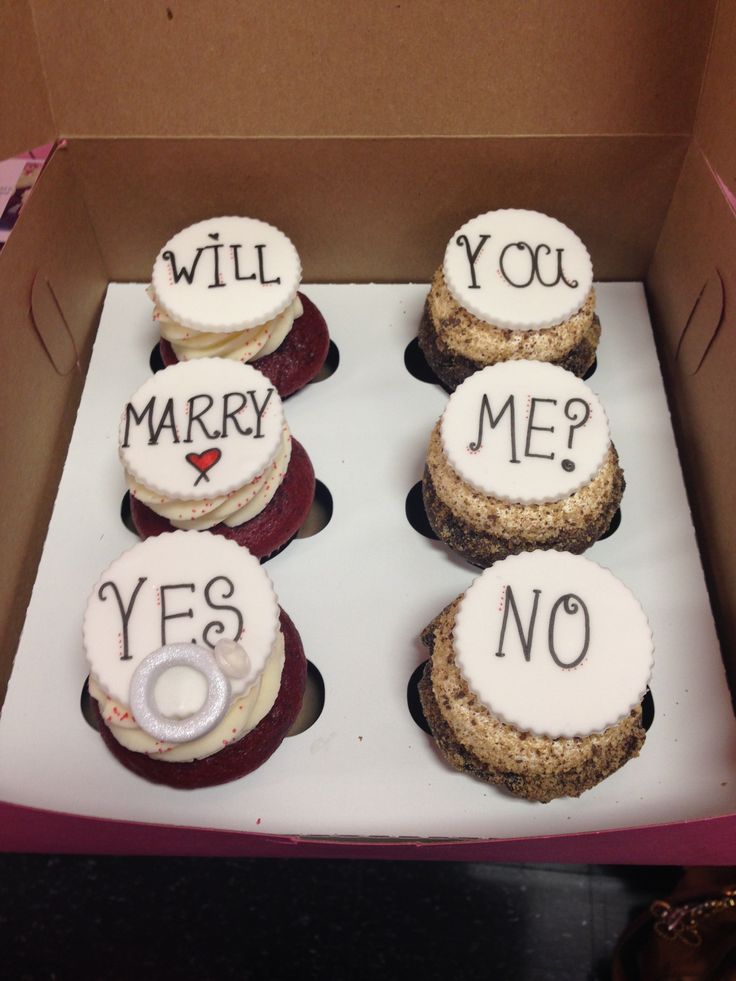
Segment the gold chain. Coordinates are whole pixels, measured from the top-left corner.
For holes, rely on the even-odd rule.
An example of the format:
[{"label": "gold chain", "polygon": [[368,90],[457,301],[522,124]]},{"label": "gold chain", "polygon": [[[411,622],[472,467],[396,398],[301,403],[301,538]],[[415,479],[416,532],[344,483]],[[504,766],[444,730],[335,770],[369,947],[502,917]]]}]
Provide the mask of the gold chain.
[{"label": "gold chain", "polygon": [[666,939],[676,940],[689,946],[696,947],[701,945],[703,938],[699,926],[700,922],[728,910],[736,909],[736,888],[726,888],[721,898],[707,899],[698,902],[673,905],[664,900],[657,900],[651,904],[650,910],[655,920],[655,930],[658,935]]}]

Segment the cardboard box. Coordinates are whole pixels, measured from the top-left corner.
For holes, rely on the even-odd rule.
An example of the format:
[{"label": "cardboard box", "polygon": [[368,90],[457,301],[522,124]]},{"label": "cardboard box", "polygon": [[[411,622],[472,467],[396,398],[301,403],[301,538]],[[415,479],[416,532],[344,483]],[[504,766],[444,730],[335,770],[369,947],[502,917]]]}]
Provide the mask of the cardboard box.
[{"label": "cardboard box", "polygon": [[[421,282],[429,279],[449,236],[468,216],[499,206],[530,207],[549,212],[574,227],[591,251],[598,280],[644,280],[724,659],[734,690],[736,629],[736,560],[730,493],[736,473],[733,312],[727,298],[736,287],[735,138],[730,119],[736,71],[731,53],[736,41],[735,2],[480,4],[377,4],[353,10],[332,2],[239,4],[150,6],[30,0],[3,4],[3,21],[25,70],[3,63],[0,157],[52,139],[60,141],[0,258],[3,445],[7,454],[0,497],[5,563],[0,609],[4,680],[10,673],[108,282],[148,279],[152,258],[171,233],[190,222],[220,213],[254,214],[284,228],[299,245],[307,282]],[[323,842],[101,822],[7,806],[6,848],[109,851],[449,857],[679,863],[736,862],[736,817],[581,835],[481,842]]]}]

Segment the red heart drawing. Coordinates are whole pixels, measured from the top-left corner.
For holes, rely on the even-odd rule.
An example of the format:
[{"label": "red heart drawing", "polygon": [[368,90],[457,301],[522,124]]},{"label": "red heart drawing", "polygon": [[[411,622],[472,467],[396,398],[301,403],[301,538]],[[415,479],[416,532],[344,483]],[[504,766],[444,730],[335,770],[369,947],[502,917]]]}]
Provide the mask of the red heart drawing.
[{"label": "red heart drawing", "polygon": [[200,453],[187,453],[185,460],[199,472],[199,476],[195,482],[195,487],[203,478],[208,481],[207,473],[220,459],[222,455],[221,450],[217,448],[212,448]]}]

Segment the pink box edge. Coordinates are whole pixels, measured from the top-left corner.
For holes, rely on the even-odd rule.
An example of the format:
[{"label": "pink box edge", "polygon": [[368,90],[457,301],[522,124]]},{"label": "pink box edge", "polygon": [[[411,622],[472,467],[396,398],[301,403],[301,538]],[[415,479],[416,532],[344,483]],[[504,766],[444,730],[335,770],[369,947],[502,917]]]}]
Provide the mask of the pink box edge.
[{"label": "pink box edge", "polygon": [[646,865],[736,865],[736,815],[633,828],[527,838],[435,841],[325,839],[137,823],[85,817],[0,802],[0,852],[26,853],[216,857],[269,857],[392,860],[415,860],[522,863],[533,862]]}]

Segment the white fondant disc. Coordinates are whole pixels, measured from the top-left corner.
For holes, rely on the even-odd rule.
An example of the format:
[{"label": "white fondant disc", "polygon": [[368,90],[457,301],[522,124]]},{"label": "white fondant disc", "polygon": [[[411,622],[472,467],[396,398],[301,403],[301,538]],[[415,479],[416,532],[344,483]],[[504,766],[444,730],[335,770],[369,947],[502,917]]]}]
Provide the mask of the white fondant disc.
[{"label": "white fondant disc", "polygon": [[157,372],[140,387],[123,409],[119,431],[119,451],[124,468],[139,482],[169,499],[200,500],[219,497],[241,487],[263,472],[276,456],[282,439],[284,420],[281,398],[271,382],[253,366],[225,359],[207,358],[176,364]]},{"label": "white fondant disc", "polygon": [[602,731],[624,717],[644,697],[653,662],[653,642],[647,618],[635,597],[610,571],[581,556],[552,551],[537,551],[507,558],[484,571],[465,593],[458,610],[454,631],[455,660],[469,687],[495,717],[522,730],[554,738],[580,736]]},{"label": "white fondant disc", "polygon": [[603,463],[610,444],[608,421],[599,399],[583,381],[563,368],[544,362],[517,360],[489,366],[467,378],[450,397],[441,422],[442,447],[449,463],[462,480],[483,494],[509,502],[538,503],[563,499],[589,482]]},{"label": "white fondant disc", "polygon": [[83,627],[84,645],[92,676],[111,698],[128,705],[130,682],[137,665],[156,649],[173,644],[195,644],[212,649],[220,638],[236,640],[248,651],[248,673],[229,680],[234,695],[246,692],[259,677],[273,648],[279,626],[279,608],[271,581],[259,561],[244,548],[220,536],[178,531],[147,539],[128,550],[110,565],[93,589],[86,608]]},{"label": "white fondant disc", "polygon": [[449,290],[460,305],[482,320],[502,328],[525,330],[547,327],[566,321],[581,308],[592,286],[593,279],[592,264],[587,250],[576,234],[558,220],[534,211],[508,209],[488,212],[467,222],[452,236],[445,253],[443,271]]},{"label": "white fondant disc", "polygon": [[228,216],[209,219],[187,227],[167,242],[155,260],[152,276],[152,284],[157,302],[174,322],[205,332],[230,332],[262,325],[282,312],[295,298],[301,277],[301,263],[295,247],[285,234],[270,224],[252,218]]}]

